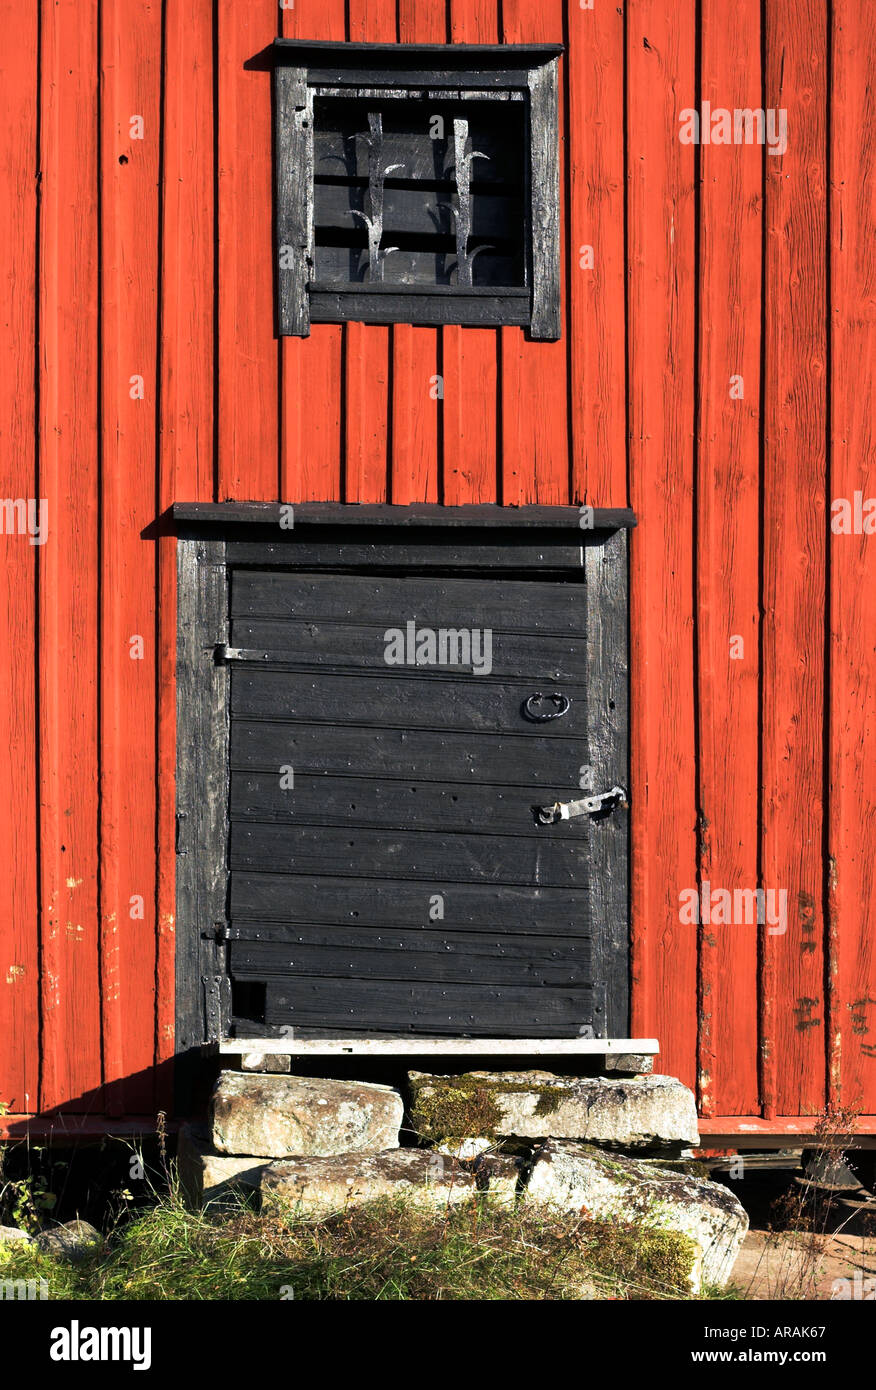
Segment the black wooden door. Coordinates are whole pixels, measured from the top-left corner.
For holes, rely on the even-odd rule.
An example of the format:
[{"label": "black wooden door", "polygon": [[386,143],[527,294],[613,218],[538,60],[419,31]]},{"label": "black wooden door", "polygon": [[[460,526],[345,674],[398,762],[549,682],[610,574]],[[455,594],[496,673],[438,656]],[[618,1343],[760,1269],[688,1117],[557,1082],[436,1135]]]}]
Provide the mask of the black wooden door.
[{"label": "black wooden door", "polygon": [[582,575],[563,579],[308,572],[240,567],[230,576],[230,762],[228,952],[235,1026],[240,1034],[259,1024],[302,1033],[571,1037],[604,1033],[604,982],[597,979],[591,926],[590,817],[538,825],[536,806],[584,797],[588,749],[587,639]]}]

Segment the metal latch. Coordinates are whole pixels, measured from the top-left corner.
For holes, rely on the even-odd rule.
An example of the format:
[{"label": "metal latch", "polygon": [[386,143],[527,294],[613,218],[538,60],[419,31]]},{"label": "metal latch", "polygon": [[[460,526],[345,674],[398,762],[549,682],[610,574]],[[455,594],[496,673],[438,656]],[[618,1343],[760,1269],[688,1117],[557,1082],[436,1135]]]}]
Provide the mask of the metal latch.
[{"label": "metal latch", "polygon": [[551,805],[535,807],[535,815],[538,823],[545,825],[598,812],[604,808],[615,805],[628,806],[627,793],[623,787],[616,785],[611,789],[585,798],[564,803],[558,802]]},{"label": "metal latch", "polygon": [[244,649],[234,647],[224,643],[219,643],[214,645],[214,660],[218,663],[246,660]]}]

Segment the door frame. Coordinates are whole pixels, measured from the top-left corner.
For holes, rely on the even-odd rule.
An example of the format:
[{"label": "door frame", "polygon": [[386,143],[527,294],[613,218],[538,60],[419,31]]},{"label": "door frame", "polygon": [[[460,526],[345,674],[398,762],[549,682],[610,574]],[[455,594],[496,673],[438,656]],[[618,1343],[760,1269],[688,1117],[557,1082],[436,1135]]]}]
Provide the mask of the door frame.
[{"label": "door frame", "polygon": [[[218,651],[228,642],[229,568],[236,562],[297,569],[378,569],[505,572],[508,577],[532,568],[556,579],[571,571],[583,573],[587,683],[587,732],[593,791],[629,782],[629,585],[628,532],[637,523],[629,509],[414,505],[300,504],[290,509],[267,503],[177,503],[170,509],[177,539],[176,983],[176,1055],[193,1053],[227,1035],[230,1022],[230,985],[223,932],[227,919],[230,672]],[[617,811],[593,822],[591,870],[591,910],[597,978],[606,985],[605,1037],[629,1036],[629,925],[630,847],[629,815]]]}]

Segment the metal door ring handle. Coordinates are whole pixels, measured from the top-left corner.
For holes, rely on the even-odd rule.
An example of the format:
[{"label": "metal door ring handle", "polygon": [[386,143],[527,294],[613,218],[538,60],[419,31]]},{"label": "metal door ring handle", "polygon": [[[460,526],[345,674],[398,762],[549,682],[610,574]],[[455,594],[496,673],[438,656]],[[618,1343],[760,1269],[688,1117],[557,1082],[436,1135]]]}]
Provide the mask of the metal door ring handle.
[{"label": "metal door ring handle", "polygon": [[[570,710],[571,700],[566,695],[559,692],[552,692],[546,696],[541,692],[536,692],[527,698],[523,706],[523,711],[527,718],[535,722],[545,722],[563,717]],[[552,702],[555,708],[546,710],[537,708],[545,699]]]}]

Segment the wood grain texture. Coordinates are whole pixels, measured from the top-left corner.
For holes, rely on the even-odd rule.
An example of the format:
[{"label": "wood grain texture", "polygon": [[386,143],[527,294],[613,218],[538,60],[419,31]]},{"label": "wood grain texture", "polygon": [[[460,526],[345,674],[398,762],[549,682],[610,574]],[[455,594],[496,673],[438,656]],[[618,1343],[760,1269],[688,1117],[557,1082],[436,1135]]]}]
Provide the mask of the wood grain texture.
[{"label": "wood grain texture", "polygon": [[[448,505],[501,500],[499,476],[498,335],[497,330],[447,326],[442,329],[442,371],[445,396],[442,415],[444,431],[443,439],[441,500]],[[452,43],[497,43],[500,39],[497,0],[449,0],[450,39]]]},{"label": "wood grain texture", "polygon": [[277,315],[278,333],[282,336],[308,337],[310,330],[310,308],[309,285],[314,254],[314,170],[313,93],[307,87],[306,70],[282,63],[275,68],[273,86],[275,167],[274,194],[277,210],[277,228],[275,240],[278,311]]},{"label": "wood grain texture", "polygon": [[[392,418],[393,422],[390,494],[392,501],[399,504],[438,500],[439,476],[439,457],[443,385],[436,380],[440,375],[441,330],[397,323],[393,328]],[[445,43],[447,38],[446,0],[398,0],[398,38],[400,43]]]},{"label": "wood grain texture", "polygon": [[627,499],[625,253],[624,232],[625,171],[624,126],[624,14],[619,7],[599,3],[592,8],[568,7],[568,47],[565,62],[568,98],[568,334],[571,453],[571,501],[602,506],[625,505]]},{"label": "wood grain texture", "polygon": [[100,737],[100,871],[101,993],[105,1103],[110,1113],[147,1112],[153,1101],[151,1066],[154,1059],[156,939],[155,900],[155,601],[156,571],[154,542],[144,545],[139,535],[154,517],[156,464],[157,345],[161,20],[150,0],[129,4],[111,0],[101,7],[101,258]]},{"label": "wood grain texture", "polygon": [[98,34],[96,6],[84,7],[71,0],[42,8],[40,114],[41,168],[39,350],[39,492],[49,503],[50,539],[39,552],[41,979],[42,1108],[101,1109],[101,1029],[97,884],[98,880],[97,709],[98,655],[98,277]]},{"label": "wood grain texture", "polygon": [[[876,593],[872,534],[829,534],[830,577],[830,789],[827,875],[829,894],[829,1076],[831,1097],[847,1104],[873,1095],[876,1087],[876,952],[874,948],[876,809],[874,802],[874,740],[876,736]],[[831,272],[830,472],[828,498],[853,500],[856,491],[873,496],[876,345],[876,107],[872,77],[876,67],[876,30],[861,7],[839,0],[833,5],[832,48],[830,260]]]},{"label": "wood grain texture", "polygon": [[[629,787],[629,566],[629,533],[620,529],[607,537],[602,546],[590,545],[585,550],[585,581],[587,588],[588,687],[592,694],[588,700],[587,773],[584,780],[593,792],[616,785]],[[630,992],[630,812],[617,805],[610,814],[589,820],[591,893],[589,909],[598,961],[596,977],[605,987],[606,1035],[618,1036],[629,1028]]]},{"label": "wood grain texture", "polygon": [[[719,890],[753,889],[758,886],[759,716],[759,537],[760,321],[763,218],[763,151],[756,145],[710,145],[701,147],[696,558],[699,740],[700,880]],[[758,929],[754,924],[705,925],[700,932],[699,1102],[703,1114],[754,1114],[759,1104],[757,1035]],[[747,0],[731,12],[717,0],[703,0],[700,94],[713,108],[754,109],[761,103],[760,0]]]},{"label": "wood grain texture", "polygon": [[218,497],[275,499],[279,493],[278,350],[275,329],[272,192],[273,185],[270,72],[262,66],[246,67],[278,34],[280,10],[275,0],[227,0],[216,8],[218,166],[216,170],[218,206],[218,378],[217,383]]},{"label": "wood grain texture", "polygon": [[[0,724],[14,753],[0,774],[1,825],[13,869],[0,889],[0,1100],[98,1113],[137,1102],[100,1089],[174,1051],[174,767],[176,726],[176,538],[143,529],[175,501],[342,500],[513,502],[525,498],[623,505],[629,477],[640,528],[632,536],[633,1029],[658,1034],[662,1066],[695,1085],[711,1115],[729,1126],[762,1109],[764,1126],[819,1110],[825,1095],[874,1109],[872,558],[867,534],[831,534],[829,503],[873,491],[873,39],[867,10],[846,0],[565,6],[565,387],[542,379],[507,344],[552,352],[509,329],[315,326],[309,339],[276,341],[272,252],[270,75],[258,57],[282,27],[292,37],[489,42],[556,32],[558,5],[534,0],[297,0],[293,10],[262,0],[2,6],[0,502],[46,497],[50,540],[43,547],[0,535],[6,553],[0,605],[6,614]],[[785,938],[762,935],[756,997],[749,927],[731,927],[712,944],[678,922],[678,891],[707,878],[787,889],[791,911]],[[678,112],[701,97],[732,106],[786,108],[789,148],[781,158],[757,148],[681,146]],[[114,946],[108,915],[132,876],[157,884],[157,919],[139,957]],[[380,729],[372,752],[386,776],[400,776],[416,754],[441,759],[440,734]],[[352,540],[315,525],[303,541],[324,569],[336,543],[360,560],[387,558],[361,534]],[[119,634],[157,641],[156,704],[137,685],[144,663],[119,661]],[[480,530],[507,579],[547,542],[507,546],[502,529]],[[248,722],[237,748],[243,775],[258,775],[271,723]],[[501,759],[475,749],[472,774],[453,749],[454,767],[499,787]],[[433,558],[458,559],[453,534],[434,543],[434,517],[416,538]],[[339,776],[363,754],[349,729],[330,751]],[[319,724],[295,725],[296,757],[313,757],[322,737]],[[153,396],[139,405],[124,394],[124,376],[153,373]],[[133,114],[146,117],[146,141],[112,145]],[[421,380],[444,376],[445,401],[419,400]],[[561,743],[544,759],[544,787],[562,773]],[[402,912],[387,891],[377,896],[386,922]],[[743,660],[727,661],[729,638],[746,640]],[[578,248],[594,246],[594,270],[579,268]],[[726,389],[738,361],[744,397]],[[264,891],[271,913],[282,907],[277,886]],[[161,161],[148,135],[160,117]]]},{"label": "wood grain texture", "polygon": [[[183,0],[167,0],[165,15],[160,340],[160,441],[158,483],[159,515],[183,494],[206,502],[214,498],[214,426],[213,411],[214,289],[213,38],[212,13],[202,5],[192,10]],[[172,1108],[172,1076],[167,1063],[174,1050],[175,1007],[176,879],[175,831],[177,555],[175,538],[167,533],[158,539],[157,850],[156,1060],[158,1064],[157,1104]]]},{"label": "wood grain texture", "polygon": [[[521,328],[508,327],[501,330],[501,360],[502,500],[510,506],[531,502],[568,503],[570,482],[567,383],[567,353],[564,312],[560,342],[532,342]],[[564,35],[562,0],[545,0],[535,8],[526,0],[504,0],[502,7],[503,42],[563,42]],[[560,67],[560,150],[564,148],[565,73]],[[565,224],[565,193],[563,177],[560,187],[560,223]],[[565,295],[565,270],[561,269],[561,306]]]},{"label": "wood grain texture", "polygon": [[[280,495],[285,501],[327,500],[341,496],[343,395],[340,389],[344,327],[340,325],[312,324],[308,340],[282,338],[280,345],[281,398]],[[299,3],[293,9],[282,10],[282,33],[284,37],[343,41],[346,37],[345,0],[312,0],[306,5]]]},{"label": "wood grain texture", "polygon": [[[345,327],[345,500],[352,502],[380,502],[388,497],[391,448],[392,360],[390,327],[350,322]],[[395,42],[397,38],[395,0],[348,0],[348,37],[353,42]]]},{"label": "wood grain texture", "polygon": [[176,1054],[190,1054],[185,1067],[176,1069],[177,1095],[192,1079],[192,1052],[204,1041],[216,1038],[227,1025],[229,984],[225,974],[222,949],[212,932],[225,921],[228,758],[228,669],[213,660],[213,643],[225,639],[227,627],[225,542],[184,539],[178,546],[178,603],[181,620],[178,626],[179,679],[177,685],[179,747],[183,751],[177,765],[177,865]]},{"label": "wood grain texture", "polygon": [[[35,1110],[39,1099],[39,998],[36,650],[36,565],[40,549],[16,529],[11,534],[4,515],[0,577],[0,611],[4,616],[4,658],[0,672],[0,741],[9,752],[0,769],[0,834],[9,866],[0,883],[0,1058],[0,1094],[12,1112]],[[37,168],[38,18],[34,9],[9,0],[0,10],[4,41],[0,56],[0,258],[6,271],[0,278],[0,322],[5,327],[0,345],[0,491],[4,499],[37,498],[34,373],[36,350],[33,296],[36,278],[37,189],[33,171]]]},{"label": "wood grain texture", "polygon": [[633,816],[632,878],[634,1034],[652,1028],[661,1039],[661,1067],[690,1084],[695,1076],[697,952],[695,928],[679,923],[679,893],[696,885],[696,810],[693,641],[694,305],[695,232],[693,151],[676,137],[678,110],[695,102],[695,7],[690,0],[670,8],[658,0],[642,0],[628,13],[628,74],[630,450],[631,503],[641,520],[631,548],[631,772]]},{"label": "wood grain texture", "polygon": [[762,872],[765,886],[788,892],[788,930],[763,939],[763,1113],[817,1113],[825,1099],[823,890],[824,710],[826,493],[826,103],[827,17],[825,0],[775,0],[766,8],[766,107],[787,110],[788,142],[784,155],[766,155],[766,227],[764,459],[763,652],[763,801]]}]

